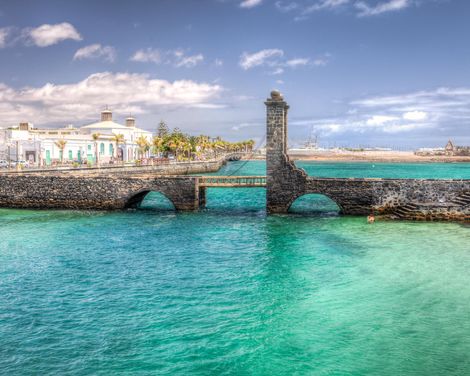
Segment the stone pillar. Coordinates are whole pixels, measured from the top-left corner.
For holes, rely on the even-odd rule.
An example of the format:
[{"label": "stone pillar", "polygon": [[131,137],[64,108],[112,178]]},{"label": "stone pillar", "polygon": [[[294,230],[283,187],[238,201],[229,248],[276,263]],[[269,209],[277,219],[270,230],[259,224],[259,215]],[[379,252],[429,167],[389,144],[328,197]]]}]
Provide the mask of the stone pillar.
[{"label": "stone pillar", "polygon": [[206,196],[207,192],[206,187],[199,187],[199,208],[204,208],[206,205]]},{"label": "stone pillar", "polygon": [[296,167],[289,159],[287,155],[287,115],[289,107],[280,92],[276,91],[272,91],[270,96],[265,103],[267,107],[266,149],[267,185],[266,191],[267,195],[267,209],[268,213],[286,213],[292,203],[304,190],[306,176],[304,172]]},{"label": "stone pillar", "polygon": [[267,107],[267,114],[266,151],[271,157],[267,160],[268,168],[274,160],[287,152],[287,112],[289,107],[281,95],[278,91],[272,91],[270,96],[265,103]]}]

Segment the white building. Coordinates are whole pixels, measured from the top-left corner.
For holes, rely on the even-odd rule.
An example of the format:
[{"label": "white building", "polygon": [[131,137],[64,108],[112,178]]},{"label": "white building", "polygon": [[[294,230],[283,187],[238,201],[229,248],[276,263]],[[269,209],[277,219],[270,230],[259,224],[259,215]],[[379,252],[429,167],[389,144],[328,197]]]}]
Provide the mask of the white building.
[{"label": "white building", "polygon": [[[136,142],[141,136],[151,143],[152,139],[152,133],[136,127],[134,118],[128,116],[125,126],[112,121],[112,113],[109,109],[101,112],[101,121],[78,128],[72,126],[56,129],[51,128],[47,129],[34,128],[31,123],[21,123],[18,128],[0,129],[0,159],[16,161],[24,160],[34,164],[47,165],[58,163],[62,160],[66,163],[95,163],[97,158],[100,163],[108,163],[112,161],[132,161],[140,157],[139,148]],[[122,135],[123,141],[116,145],[115,135]]]}]

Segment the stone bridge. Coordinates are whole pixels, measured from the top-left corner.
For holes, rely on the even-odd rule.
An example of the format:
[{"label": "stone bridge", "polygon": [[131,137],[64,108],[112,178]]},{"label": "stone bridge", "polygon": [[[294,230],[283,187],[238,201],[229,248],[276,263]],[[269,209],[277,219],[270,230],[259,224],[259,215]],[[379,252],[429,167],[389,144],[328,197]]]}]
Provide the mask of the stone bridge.
[{"label": "stone bridge", "polygon": [[[10,208],[59,209],[105,210],[125,209],[138,206],[149,192],[160,192],[170,200],[177,210],[196,210],[205,204],[205,188],[218,185],[207,177],[190,176],[185,174],[205,173],[218,171],[228,160],[239,160],[245,153],[230,153],[215,161],[207,161],[150,166],[129,166],[101,168],[68,169],[54,170],[27,170],[23,172],[10,172],[0,173],[0,207]],[[239,184],[247,185],[246,176],[244,182]],[[234,177],[230,177],[232,183]]]},{"label": "stone bridge", "polygon": [[199,194],[198,178],[190,176],[156,176],[144,175],[140,176],[90,175],[50,174],[8,174],[0,177],[0,207],[50,209],[74,209],[111,210],[128,208],[137,206],[150,191],[160,192],[172,202],[177,210],[196,210],[204,196]]},{"label": "stone bridge", "polygon": [[265,102],[267,109],[267,139],[266,152],[267,174],[267,209],[269,213],[286,213],[292,204],[297,198],[306,194],[322,194],[332,199],[340,208],[342,214],[353,215],[367,215],[373,211],[382,214],[397,218],[435,220],[470,220],[470,180],[393,179],[329,178],[310,177],[301,169],[296,167],[287,154],[287,115],[289,107],[279,92],[273,91],[270,98]]},{"label": "stone bridge", "polygon": [[[0,174],[0,207],[109,210],[136,207],[150,191],[160,192],[172,202],[177,210],[196,210],[205,205],[207,187],[266,187],[267,213],[286,213],[297,198],[306,194],[322,194],[335,201],[344,215],[365,215],[374,212],[396,218],[434,220],[470,220],[470,180],[369,179],[354,178],[350,179],[310,177],[301,169],[297,168],[287,155],[287,118],[288,106],[279,92],[274,91],[266,102],[267,112],[266,176],[205,176],[169,175],[151,167],[139,168],[84,171],[54,171],[34,173],[12,173]],[[200,162],[183,168],[185,173],[195,173],[194,168],[206,172],[215,167],[199,166]]]}]

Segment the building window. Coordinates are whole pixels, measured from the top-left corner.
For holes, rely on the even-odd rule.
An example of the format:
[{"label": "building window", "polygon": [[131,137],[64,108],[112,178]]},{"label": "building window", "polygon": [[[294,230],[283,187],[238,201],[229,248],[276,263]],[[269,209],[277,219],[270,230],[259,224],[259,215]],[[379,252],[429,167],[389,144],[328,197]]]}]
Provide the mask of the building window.
[{"label": "building window", "polygon": [[100,155],[104,155],[105,153],[105,147],[104,143],[101,143],[100,146]]},{"label": "building window", "polygon": [[88,145],[88,151],[91,151],[91,145]]},{"label": "building window", "polygon": [[114,154],[114,147],[112,143],[110,143],[109,146],[109,153],[112,157]]},{"label": "building window", "polygon": [[69,150],[68,152],[68,156],[69,160],[73,160],[73,154],[72,150]]}]

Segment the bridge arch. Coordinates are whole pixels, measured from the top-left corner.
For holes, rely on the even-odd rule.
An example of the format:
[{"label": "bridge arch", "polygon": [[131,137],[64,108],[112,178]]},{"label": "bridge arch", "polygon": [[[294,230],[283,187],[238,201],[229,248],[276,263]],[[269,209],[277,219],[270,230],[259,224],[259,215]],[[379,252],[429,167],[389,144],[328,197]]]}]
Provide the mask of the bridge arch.
[{"label": "bridge arch", "polygon": [[329,195],[324,193],[318,192],[306,192],[293,196],[289,202],[287,207],[287,211],[292,212],[306,213],[317,212],[335,212],[340,213],[344,211],[340,203]]},{"label": "bridge arch", "polygon": [[171,197],[171,196],[160,190],[153,189],[149,188],[146,188],[130,194],[125,198],[125,203],[124,208],[128,209],[129,208],[139,208],[144,200],[148,194],[153,193],[158,193],[166,201],[171,204],[172,208],[176,210],[177,206]]}]

